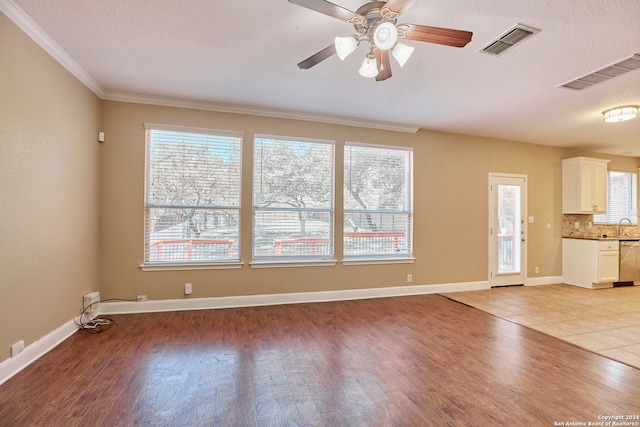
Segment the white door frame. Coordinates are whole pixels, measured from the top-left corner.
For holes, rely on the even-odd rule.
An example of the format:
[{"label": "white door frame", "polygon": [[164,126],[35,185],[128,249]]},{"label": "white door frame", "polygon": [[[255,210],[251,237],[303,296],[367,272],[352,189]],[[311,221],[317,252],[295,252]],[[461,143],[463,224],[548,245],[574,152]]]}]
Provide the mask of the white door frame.
[{"label": "white door frame", "polygon": [[[511,174],[490,172],[488,179],[488,262],[488,279],[490,286],[506,286],[518,284],[524,284],[527,274],[527,260],[528,218],[527,193],[527,175],[521,174]],[[497,230],[493,230],[496,222],[495,214],[497,207],[494,203],[495,199],[493,195],[493,187],[496,181],[501,179],[514,180],[514,185],[520,185],[522,189],[521,201],[521,271],[519,274],[503,275],[497,275],[498,259]]]}]

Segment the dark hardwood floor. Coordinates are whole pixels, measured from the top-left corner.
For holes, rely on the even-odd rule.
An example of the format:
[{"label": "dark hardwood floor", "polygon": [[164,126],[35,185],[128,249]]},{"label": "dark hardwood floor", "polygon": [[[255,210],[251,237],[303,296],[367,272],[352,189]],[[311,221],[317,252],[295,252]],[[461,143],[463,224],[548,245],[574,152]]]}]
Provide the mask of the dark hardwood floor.
[{"label": "dark hardwood floor", "polygon": [[552,426],[556,423],[599,421],[598,415],[640,415],[640,371],[522,326],[501,319],[437,295],[324,303],[112,316],[119,323],[102,334],[77,333],[0,387],[0,425],[5,426],[296,426]]}]

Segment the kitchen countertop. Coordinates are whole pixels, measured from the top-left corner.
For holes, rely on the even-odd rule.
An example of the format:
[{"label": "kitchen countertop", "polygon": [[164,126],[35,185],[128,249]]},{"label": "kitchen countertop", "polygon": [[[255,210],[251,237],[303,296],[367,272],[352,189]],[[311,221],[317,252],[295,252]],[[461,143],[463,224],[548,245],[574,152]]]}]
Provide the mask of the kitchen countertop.
[{"label": "kitchen countertop", "polygon": [[604,237],[597,239],[600,240],[610,240],[629,241],[640,241],[640,237],[636,236],[618,236],[616,237]]},{"label": "kitchen countertop", "polygon": [[616,240],[620,241],[621,240],[640,241],[640,236],[608,236],[604,235],[600,237],[562,237],[565,238],[575,239],[582,240]]}]

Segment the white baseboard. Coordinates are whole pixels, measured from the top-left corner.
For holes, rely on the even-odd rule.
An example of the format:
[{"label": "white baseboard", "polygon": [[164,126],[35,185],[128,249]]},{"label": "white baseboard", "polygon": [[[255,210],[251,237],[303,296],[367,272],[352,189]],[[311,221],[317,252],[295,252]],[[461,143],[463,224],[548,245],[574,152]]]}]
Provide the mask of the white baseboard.
[{"label": "white baseboard", "polygon": [[364,299],[415,295],[489,289],[489,282],[473,282],[446,284],[422,285],[330,291],[257,295],[165,300],[152,300],[136,302],[120,302],[100,303],[99,314],[117,314],[174,311],[228,308],[303,303]]},{"label": "white baseboard", "polygon": [[525,279],[525,286],[550,285],[553,284],[559,284],[563,283],[563,276],[549,276],[547,277],[539,277],[529,278]]},{"label": "white baseboard", "polygon": [[[457,283],[373,288],[331,291],[255,295],[186,299],[156,300],[137,302],[121,302],[101,303],[98,310],[99,314],[119,314],[228,308],[272,305],[350,300],[391,297],[491,289],[487,281]],[[73,319],[27,347],[19,354],[0,363],[0,385],[15,375],[73,334],[78,328]],[[562,283],[562,276],[528,278],[525,282],[526,286],[544,285]]]},{"label": "white baseboard", "polygon": [[5,382],[42,356],[62,342],[79,329],[74,320],[70,320],[61,326],[35,342],[26,347],[24,350],[15,356],[0,363],[0,385]]},{"label": "white baseboard", "polygon": [[[489,289],[489,281],[390,287],[331,291],[237,296],[205,298],[161,300],[155,300],[136,302],[119,302],[99,303],[98,314],[117,314],[212,309],[304,303],[365,299],[465,291]],[[73,319],[63,325],[27,347],[19,354],[0,363],[0,385],[5,382],[52,349],[77,331],[78,327]]]}]

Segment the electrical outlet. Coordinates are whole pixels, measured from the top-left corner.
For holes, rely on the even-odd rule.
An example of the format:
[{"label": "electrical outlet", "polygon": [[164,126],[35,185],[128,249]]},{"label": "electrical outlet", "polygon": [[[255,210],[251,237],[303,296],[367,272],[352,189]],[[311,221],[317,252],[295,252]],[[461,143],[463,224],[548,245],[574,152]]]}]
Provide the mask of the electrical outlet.
[{"label": "electrical outlet", "polygon": [[94,316],[94,318],[97,313],[98,307],[100,300],[100,292],[91,292],[83,295],[83,311],[85,315],[90,316]]},{"label": "electrical outlet", "polygon": [[412,274],[407,274],[407,283],[411,283],[412,281]]},{"label": "electrical outlet", "polygon": [[148,299],[147,295],[137,295],[136,300],[138,302],[147,301]]},{"label": "electrical outlet", "polygon": [[192,294],[192,283],[185,283],[184,288],[184,293],[185,295],[189,295]]},{"label": "electrical outlet", "polygon": [[537,265],[535,268],[535,273],[538,274],[539,272],[539,268]]}]

